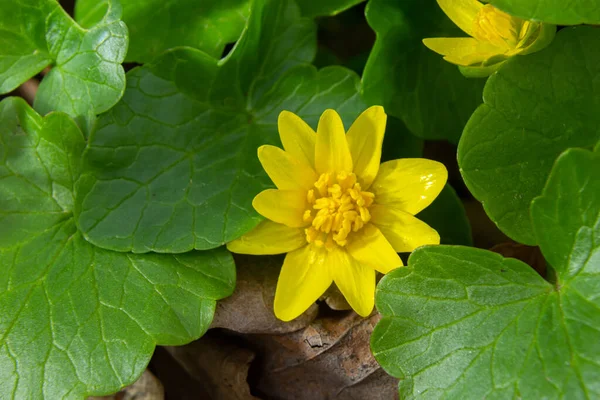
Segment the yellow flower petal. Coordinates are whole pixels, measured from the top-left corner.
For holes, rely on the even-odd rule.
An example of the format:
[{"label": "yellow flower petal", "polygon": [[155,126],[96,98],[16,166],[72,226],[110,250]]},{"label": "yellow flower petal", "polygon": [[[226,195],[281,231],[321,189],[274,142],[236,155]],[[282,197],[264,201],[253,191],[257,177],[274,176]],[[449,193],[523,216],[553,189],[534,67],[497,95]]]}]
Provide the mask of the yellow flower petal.
[{"label": "yellow flower petal", "polygon": [[347,249],[350,255],[361,264],[368,266],[384,274],[394,269],[403,265],[402,261],[394,249],[377,227],[372,224],[368,224],[354,236],[347,246]]},{"label": "yellow flower petal", "polygon": [[278,319],[285,321],[289,321],[299,316],[305,311],[328,289],[332,282],[330,267],[326,261],[326,250],[318,251],[308,245],[287,254],[278,279],[274,303],[274,312]]},{"label": "yellow flower petal", "polygon": [[297,160],[305,163],[314,169],[314,162],[316,134],[312,128],[299,117],[293,113],[287,111],[283,111],[279,114],[278,121],[278,128],[281,141],[286,152]]},{"label": "yellow flower petal", "polygon": [[374,305],[375,283],[375,270],[367,266],[360,263],[354,259],[346,252],[337,247],[328,253],[327,258],[333,279],[339,289],[355,312],[364,317],[368,316],[372,312]]},{"label": "yellow flower petal", "polygon": [[427,224],[410,214],[389,206],[375,205],[370,208],[372,223],[376,225],[396,252],[411,252],[421,246],[431,244],[439,244],[440,240],[439,234]]},{"label": "yellow flower petal", "polygon": [[284,224],[290,227],[303,227],[309,224],[303,220],[304,211],[308,208],[305,191],[291,190],[286,190],[268,189],[259,193],[253,200],[252,204],[256,211],[264,217],[277,223]]},{"label": "yellow flower petal", "polygon": [[354,168],[353,172],[357,175],[358,179],[364,190],[368,189],[375,178],[379,169],[382,144],[385,131],[387,117],[382,106],[373,106],[364,111],[355,121],[350,128],[346,136],[353,163]]},{"label": "yellow flower petal", "polygon": [[268,220],[262,222],[255,228],[241,237],[226,244],[229,251],[240,254],[263,255],[278,254],[290,252],[306,245],[306,242],[304,230],[300,228],[292,228]]},{"label": "yellow flower petal", "polygon": [[504,54],[507,50],[499,48],[488,42],[481,42],[471,38],[430,38],[423,39],[423,43],[430,49],[439,54],[444,55],[444,59],[449,62],[459,65],[468,66],[476,64],[480,64],[495,56]]},{"label": "yellow flower petal", "polygon": [[437,0],[438,4],[447,16],[461,29],[466,33],[471,36],[473,35],[473,29],[475,20],[478,13],[485,5],[476,0]]},{"label": "yellow flower petal", "polygon": [[334,110],[328,109],[322,114],[318,124],[315,151],[315,166],[317,174],[346,172],[351,174],[353,165],[351,156],[346,138],[343,124],[339,115]]},{"label": "yellow flower petal", "polygon": [[390,206],[414,215],[430,205],[433,200],[439,195],[447,180],[447,171],[443,164],[435,161],[424,159],[398,159],[381,164],[378,175],[369,190],[375,194],[375,203]]},{"label": "yellow flower petal", "polygon": [[315,171],[306,164],[299,161],[283,150],[277,147],[268,145],[264,145],[258,148],[258,157],[264,169],[276,186],[282,190],[307,190],[311,188],[317,179]]}]

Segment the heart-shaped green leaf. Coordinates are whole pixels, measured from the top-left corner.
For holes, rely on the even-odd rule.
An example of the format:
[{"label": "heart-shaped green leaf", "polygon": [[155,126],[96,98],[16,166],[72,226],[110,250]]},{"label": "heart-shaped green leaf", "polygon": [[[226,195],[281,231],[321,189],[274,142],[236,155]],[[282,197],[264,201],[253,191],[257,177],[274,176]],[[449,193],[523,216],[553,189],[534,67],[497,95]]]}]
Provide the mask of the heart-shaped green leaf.
[{"label": "heart-shaped green leaf", "polygon": [[600,8],[597,0],[579,0],[571,2],[567,2],[560,0],[490,0],[491,4],[511,14],[526,19],[540,21],[557,25],[599,24],[600,24]]},{"label": "heart-shaped green leaf", "polygon": [[[123,10],[123,20],[128,26],[130,37],[130,46],[126,57],[126,61],[143,63],[148,62],[168,49],[180,46],[188,46],[199,49],[219,59],[227,43],[236,41],[240,35],[248,17],[250,6],[250,0],[177,0],[173,1],[153,0],[140,1],[134,0],[120,0]],[[76,0],[75,17],[78,23],[85,27],[93,26],[102,19],[109,0]]]},{"label": "heart-shaped green leaf", "polygon": [[10,98],[0,102],[0,269],[0,398],[31,399],[79,399],[86,395],[111,393],[132,382],[144,371],[156,344],[183,344],[201,336],[211,324],[216,300],[232,293],[235,279],[235,269],[230,254],[223,249],[203,253],[193,252],[178,256],[162,255],[135,255],[104,250],[87,243],[78,231],[72,214],[73,184],[79,173],[79,159],[85,144],[81,131],[69,117],[61,113],[52,113],[43,119],[21,99]]},{"label": "heart-shaped green leaf", "polygon": [[445,139],[456,143],[470,115],[480,102],[484,81],[480,79],[468,79],[463,76],[455,65],[450,64],[424,46],[421,39],[432,37],[449,37],[466,36],[448,18],[441,10],[435,0],[372,0],[367,4],[366,15],[369,24],[377,34],[377,38],[365,68],[363,79],[363,88],[365,100],[369,103],[383,105],[388,113],[402,119],[411,132],[420,137],[427,139]]},{"label": "heart-shaped green leaf", "polygon": [[257,148],[264,143],[278,144],[277,115],[284,109],[297,113],[314,127],[321,113],[327,108],[336,108],[349,123],[365,108],[358,94],[359,79],[353,72],[338,66],[318,70],[305,63],[313,59],[315,48],[315,28],[311,19],[300,18],[298,8],[293,2],[272,0],[264,7],[261,1],[255,1],[246,31],[230,55],[220,62],[196,50],[182,49],[171,51],[154,63],[128,72],[128,87],[122,101],[110,112],[100,118],[96,131],[92,134],[86,156],[85,174],[80,182],[76,208],[79,226],[90,241],[102,247],[117,250],[172,252],[214,248],[234,239],[253,228],[261,219],[252,208],[251,201],[256,194],[271,184],[258,161]]},{"label": "heart-shaped green leaf", "polygon": [[532,216],[543,254],[556,273],[556,283],[550,284],[524,263],[488,251],[462,247],[438,246],[420,248],[410,256],[408,267],[395,270],[381,280],[376,296],[377,307],[384,317],[375,329],[372,338],[372,348],[376,358],[389,373],[401,379],[399,387],[401,398],[532,398],[595,398],[600,396],[600,340],[600,224],[600,154],[572,148],[558,158],[543,193],[532,205]]},{"label": "heart-shaped green leaf", "polygon": [[36,110],[43,114],[52,111],[63,111],[74,117],[88,118],[105,111],[112,107],[122,95],[125,88],[125,75],[121,63],[125,56],[128,41],[127,28],[120,19],[121,9],[117,2],[109,2],[101,20],[97,25],[88,30],[81,28],[71,19],[55,0],[8,0],[0,3],[0,85],[0,93],[7,93],[52,63],[52,68],[43,80],[37,92],[35,103]]},{"label": "heart-shaped green leaf", "polygon": [[458,160],[465,182],[474,196],[482,203],[487,213],[503,232],[518,242],[533,245],[536,241],[529,213],[530,201],[540,194],[555,160],[560,153],[570,147],[581,147],[592,148],[600,137],[600,80],[600,54],[597,50],[600,45],[600,31],[590,27],[579,27],[560,30],[551,46],[538,53],[513,58],[487,81],[484,94],[485,103],[476,110],[466,126],[458,148]]}]

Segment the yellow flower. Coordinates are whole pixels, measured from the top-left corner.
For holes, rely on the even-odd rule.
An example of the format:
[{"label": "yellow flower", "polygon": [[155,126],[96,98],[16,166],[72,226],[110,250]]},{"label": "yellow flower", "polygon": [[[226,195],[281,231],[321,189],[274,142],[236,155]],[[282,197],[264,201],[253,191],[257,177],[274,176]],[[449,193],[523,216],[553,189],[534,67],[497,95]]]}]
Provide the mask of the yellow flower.
[{"label": "yellow flower", "polygon": [[539,51],[548,45],[554,37],[556,30],[556,26],[521,19],[510,15],[489,4],[483,4],[476,0],[437,0],[444,13],[459,27],[472,38],[434,38],[424,39],[423,43],[430,49],[444,56],[445,61],[461,66],[461,71],[468,76],[488,76],[509,58],[519,54],[523,55]]},{"label": "yellow flower", "polygon": [[447,181],[447,171],[441,163],[424,159],[399,159],[380,164],[381,150],[387,116],[379,105],[363,111],[345,135],[343,123],[335,110],[326,110],[321,116],[316,133],[295,114],[285,111],[280,114],[278,124],[281,141],[285,150],[267,145],[258,148],[258,156],[265,170],[278,189],[267,189],[254,197],[253,206],[266,219],[252,231],[227,245],[231,252],[257,255],[287,253],[277,284],[274,306],[275,315],[284,322],[294,319],[308,309],[334,281],[353,309],[362,316],[368,316],[374,307],[375,271],[386,273],[403,264],[396,252],[409,252],[422,245],[439,243],[439,233],[413,216],[432,203]]}]

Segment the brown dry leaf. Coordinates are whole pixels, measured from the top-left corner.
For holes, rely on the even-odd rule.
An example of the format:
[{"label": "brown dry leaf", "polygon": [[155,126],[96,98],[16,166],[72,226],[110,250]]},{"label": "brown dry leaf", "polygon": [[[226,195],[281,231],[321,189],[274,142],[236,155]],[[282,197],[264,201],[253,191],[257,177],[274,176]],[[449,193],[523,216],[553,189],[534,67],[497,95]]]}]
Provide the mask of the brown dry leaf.
[{"label": "brown dry leaf", "polygon": [[241,333],[272,333],[276,334],[292,332],[306,327],[316,316],[318,312],[318,306],[314,304],[301,316],[290,322],[284,322],[277,319],[274,314],[273,303],[277,281],[283,260],[282,256],[267,257],[263,256],[259,257],[234,254],[237,270],[237,279],[235,291],[232,296],[218,302],[211,328],[223,328]]},{"label": "brown dry leaf", "polygon": [[254,352],[235,344],[222,333],[212,331],[199,340],[185,346],[165,347],[168,352],[187,373],[196,381],[201,383],[203,395],[196,398],[207,398],[213,400],[253,400],[260,399],[251,395],[247,380],[249,367],[255,356]]},{"label": "brown dry leaf", "polygon": [[326,304],[333,310],[350,310],[351,308],[347,301],[343,295],[339,290],[336,285],[332,285],[326,292],[322,297]]},{"label": "brown dry leaf", "polygon": [[256,386],[257,391],[270,399],[318,400],[324,399],[365,400],[393,399],[397,397],[397,380],[385,373],[376,362],[370,350],[370,337],[374,326],[381,317],[377,312],[365,319],[352,312],[345,312],[315,320],[312,324],[299,331],[284,335],[249,335],[245,338],[261,352],[260,363],[256,362],[258,378]]},{"label": "brown dry leaf", "polygon": [[149,371],[145,370],[141,377],[137,381],[121,390],[121,391],[111,396],[93,397],[89,397],[88,400],[164,400],[164,390],[160,381]]}]

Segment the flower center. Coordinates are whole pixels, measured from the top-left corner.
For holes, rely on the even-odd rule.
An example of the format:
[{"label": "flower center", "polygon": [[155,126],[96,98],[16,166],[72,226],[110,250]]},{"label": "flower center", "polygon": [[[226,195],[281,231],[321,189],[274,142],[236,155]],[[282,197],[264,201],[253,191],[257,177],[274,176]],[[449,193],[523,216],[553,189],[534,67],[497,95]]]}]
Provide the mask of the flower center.
[{"label": "flower center", "polygon": [[479,40],[490,42],[498,47],[504,48],[510,50],[517,48],[521,39],[521,34],[529,24],[528,22],[516,17],[514,17],[486,3],[481,9],[474,20],[473,31],[473,36]]},{"label": "flower center", "polygon": [[337,245],[342,247],[346,245],[348,236],[352,232],[358,232],[371,218],[368,208],[373,203],[374,193],[363,191],[354,173],[341,172],[334,176],[328,173],[322,174],[314,185],[315,188],[308,191],[307,196],[309,207],[304,213],[303,218],[305,222],[311,222],[311,226],[305,229],[307,243],[312,243],[319,247],[324,246],[328,249],[332,249]]}]

